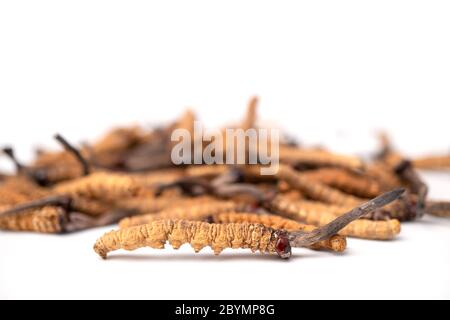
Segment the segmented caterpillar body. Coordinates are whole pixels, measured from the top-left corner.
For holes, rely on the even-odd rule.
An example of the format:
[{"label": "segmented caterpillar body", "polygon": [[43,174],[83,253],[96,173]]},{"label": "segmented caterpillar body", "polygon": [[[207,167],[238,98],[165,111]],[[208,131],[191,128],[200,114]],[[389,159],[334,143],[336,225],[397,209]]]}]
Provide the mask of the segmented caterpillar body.
[{"label": "segmented caterpillar body", "polygon": [[280,161],[290,164],[302,164],[311,165],[319,167],[336,167],[345,168],[353,170],[359,170],[364,167],[364,164],[360,158],[332,153],[328,151],[316,149],[307,149],[289,146],[280,146]]},{"label": "segmented caterpillar body", "polygon": [[105,213],[114,209],[115,208],[114,204],[107,202],[95,199],[77,196],[71,196],[71,207],[74,211],[83,213],[92,216],[99,216]]},{"label": "segmented caterpillar body", "polygon": [[291,252],[288,238],[284,232],[265,227],[259,224],[240,223],[218,224],[212,224],[204,222],[179,220],[160,220],[143,225],[118,230],[107,233],[96,241],[94,249],[102,258],[106,258],[109,252],[120,249],[133,250],[143,247],[149,247],[157,249],[163,249],[167,240],[173,248],[178,249],[182,244],[189,243],[197,253],[206,246],[210,246],[216,255],[220,254],[225,248],[248,248],[255,252],[259,250],[262,253],[278,253],[281,257],[285,258],[289,257]]},{"label": "segmented caterpillar body", "polygon": [[427,213],[435,216],[444,217],[450,217],[450,202],[440,201],[431,201],[427,202],[426,207],[425,209]]},{"label": "segmented caterpillar body", "polygon": [[276,176],[280,179],[284,180],[294,188],[297,188],[303,192],[309,197],[313,199],[322,201],[327,203],[343,205],[356,206],[362,203],[363,199],[352,196],[339,191],[324,184],[309,179],[290,167],[285,165],[280,165]]},{"label": "segmented caterpillar body", "polygon": [[[289,219],[274,215],[269,214],[237,213],[230,212],[228,213],[221,213],[211,216],[211,221],[215,223],[257,223],[277,230],[296,231],[301,231],[310,232],[316,229],[317,227],[300,223],[294,220]],[[337,252],[342,252],[346,249],[347,243],[345,237],[338,235],[334,235],[329,238],[316,243],[310,246],[312,249],[328,249]]]},{"label": "segmented caterpillar body", "polygon": [[[320,205],[315,206],[311,205],[304,205],[304,202],[297,202],[287,201],[280,196],[277,196],[271,203],[273,210],[280,214],[307,224],[318,226],[322,226],[334,220],[339,215]],[[375,221],[364,219],[354,220],[339,232],[340,235],[366,239],[383,240],[388,240],[392,239],[400,233],[401,226],[399,221],[397,219],[393,219],[385,221]],[[340,210],[338,207],[336,210]]]},{"label": "segmented caterpillar body", "polygon": [[202,221],[214,214],[233,211],[239,211],[245,208],[246,205],[231,201],[207,201],[202,203],[191,203],[191,206],[187,203],[171,207],[157,213],[130,217],[121,220],[119,224],[120,228],[124,228],[148,223],[157,220],[169,219]]},{"label": "segmented caterpillar body", "polygon": [[44,207],[37,209],[29,210],[17,215],[10,215],[4,216],[0,215],[0,229],[18,231],[30,231],[44,233],[59,233],[64,231],[63,226],[65,218],[65,213],[63,209],[58,207]]},{"label": "segmented caterpillar body", "polygon": [[447,156],[433,156],[421,158],[416,159],[412,160],[412,163],[415,168],[422,169],[429,169],[433,170],[446,169],[450,168],[450,155],[445,155]]},{"label": "segmented caterpillar body", "polygon": [[122,174],[117,174],[102,172],[97,172],[82,178],[58,184],[53,189],[56,194],[64,194],[99,199],[113,201],[121,197],[131,197],[137,194],[141,189],[141,185],[137,183],[131,176]]},{"label": "segmented caterpillar body", "polygon": [[344,169],[338,168],[323,168],[303,173],[303,176],[312,180],[320,182],[353,195],[364,198],[373,198],[385,191],[380,184],[376,180],[364,175],[354,173]]},{"label": "segmented caterpillar body", "polygon": [[[150,214],[142,216],[130,217],[121,220],[119,224],[120,228],[124,228],[146,224],[160,220],[175,220],[180,219],[192,221],[206,221],[214,223],[243,223],[260,224],[277,230],[298,231],[304,231],[309,232],[317,228],[314,226],[302,224],[296,221],[274,215],[266,214],[259,214],[239,212],[240,205],[229,202],[224,202],[211,205],[193,207],[189,208],[179,207],[168,210],[155,214]],[[341,252],[346,249],[346,239],[339,235],[334,235],[329,238],[312,245],[311,248],[316,249],[326,249]]]},{"label": "segmented caterpillar body", "polygon": [[194,177],[211,178],[216,177],[225,173],[229,170],[229,167],[225,165],[213,165],[215,166],[207,165],[197,165],[186,168],[185,172],[186,176]]},{"label": "segmented caterpillar body", "polygon": [[365,172],[368,176],[373,178],[377,180],[383,187],[383,189],[388,190],[400,187],[402,183],[398,176],[384,163],[379,161],[372,163],[366,167]]},{"label": "segmented caterpillar body", "polygon": [[130,127],[122,128],[115,128],[108,132],[99,140],[92,146],[92,150],[97,154],[111,154],[123,151],[141,141],[144,136],[144,132],[141,127],[135,126]]},{"label": "segmented caterpillar body", "polygon": [[168,197],[146,198],[139,197],[137,198],[135,197],[127,199],[120,199],[116,201],[117,207],[128,210],[132,210],[140,214],[146,214],[155,213],[164,210],[168,208],[182,206],[190,206],[209,202],[216,201],[216,199],[210,196],[201,196],[192,198],[192,197],[179,196],[175,197],[169,196]]}]

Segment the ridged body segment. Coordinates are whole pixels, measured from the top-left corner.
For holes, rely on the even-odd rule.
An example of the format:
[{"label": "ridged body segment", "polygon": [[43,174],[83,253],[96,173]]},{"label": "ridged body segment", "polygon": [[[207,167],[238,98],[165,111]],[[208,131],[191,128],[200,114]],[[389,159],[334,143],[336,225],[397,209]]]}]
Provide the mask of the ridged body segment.
[{"label": "ridged body segment", "polygon": [[210,224],[205,222],[180,220],[159,220],[143,225],[112,231],[99,238],[95,244],[94,249],[101,257],[106,258],[108,252],[120,249],[133,250],[143,247],[149,247],[157,249],[162,249],[167,241],[176,249],[183,244],[188,243],[194,248],[195,252],[199,252],[202,248],[209,246],[213,249],[214,253],[218,254],[226,248],[249,248],[254,252],[259,250],[263,253],[275,253],[276,239],[273,229],[265,227],[259,224],[239,223],[217,224]]},{"label": "ridged body segment", "polygon": [[55,207],[44,207],[38,209],[28,210],[16,215],[12,215],[0,216],[0,229],[4,230],[23,231],[30,231],[44,233],[59,233],[63,231],[63,221],[65,218],[65,213],[61,208]]}]

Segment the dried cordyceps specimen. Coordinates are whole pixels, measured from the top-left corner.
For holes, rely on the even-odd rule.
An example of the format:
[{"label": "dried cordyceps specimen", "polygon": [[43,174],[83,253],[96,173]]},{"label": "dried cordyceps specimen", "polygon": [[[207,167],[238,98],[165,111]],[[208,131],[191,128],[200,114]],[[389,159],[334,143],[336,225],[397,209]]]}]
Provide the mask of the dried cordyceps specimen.
[{"label": "dried cordyceps specimen", "polygon": [[[308,206],[301,202],[299,203],[288,201],[281,196],[278,196],[271,202],[272,212],[288,217],[288,218],[303,222],[310,225],[321,226],[325,225],[337,217],[340,214],[325,207],[325,210],[317,204]],[[360,219],[352,222],[338,233],[341,235],[365,239],[382,240],[388,240],[392,239],[400,233],[400,222],[395,219],[384,221],[375,221],[364,219]]]},{"label": "dried cordyceps specimen", "polygon": [[319,182],[315,181],[303,176],[303,175],[290,167],[286,165],[280,165],[276,176],[277,178],[285,181],[294,188],[299,190],[312,199],[319,200],[328,203],[334,204],[356,206],[365,200],[344,193]]},{"label": "dried cordyceps specimen", "polygon": [[450,168],[450,155],[443,155],[441,156],[429,156],[421,158],[418,158],[411,160],[413,167],[419,169],[437,170],[448,169]]},{"label": "dried cordyceps specimen", "polygon": [[337,168],[322,168],[315,170],[309,171],[302,173],[303,176],[312,180],[317,181],[350,194],[364,198],[370,198],[375,197],[385,191],[381,184],[374,179],[361,173],[353,172],[345,169]]},{"label": "dried cordyceps specimen", "polygon": [[216,177],[224,174],[230,170],[229,166],[225,165],[194,165],[196,166],[187,167],[185,171],[185,175],[190,177],[207,178],[214,178]]},{"label": "dried cordyceps specimen", "polygon": [[212,224],[204,222],[179,220],[162,220],[143,225],[118,230],[107,233],[96,241],[94,249],[102,258],[106,258],[109,252],[120,249],[133,250],[143,247],[149,247],[157,249],[163,249],[167,241],[177,250],[183,243],[189,243],[197,253],[206,246],[210,246],[215,254],[219,254],[226,248],[249,248],[254,252],[259,251],[263,253],[276,253],[282,258],[289,258],[291,254],[291,247],[307,247],[330,237],[356,219],[395,200],[402,194],[404,190],[394,190],[372,200],[356,208],[326,225],[310,232],[298,231],[289,233],[283,230],[275,230],[259,224],[240,223],[218,224]]},{"label": "dried cordyceps specimen", "polygon": [[436,216],[443,217],[450,217],[450,202],[442,201],[427,201],[425,209],[426,213]]},{"label": "dried cordyceps specimen", "polygon": [[375,179],[384,189],[391,189],[401,187],[402,183],[400,179],[391,168],[389,168],[386,164],[379,161],[374,162],[369,164],[365,167],[364,173],[371,178]]},{"label": "dried cordyceps specimen", "polygon": [[[310,232],[318,228],[317,227],[300,223],[297,221],[270,214],[263,214],[230,212],[228,213],[221,213],[210,216],[210,222],[217,223],[257,223],[275,229],[283,229],[290,232],[297,231],[303,231]],[[329,238],[311,245],[312,249],[326,249],[338,252],[342,252],[346,249],[347,243],[345,237],[338,235],[334,235]]]},{"label": "dried cordyceps specimen", "polygon": [[280,161],[289,164],[296,166],[327,167],[335,167],[346,168],[352,170],[360,170],[364,167],[364,163],[360,158],[356,157],[335,154],[328,151],[317,149],[307,149],[288,146],[280,146]]},{"label": "dried cordyceps specimen", "polygon": [[166,219],[177,220],[192,220],[199,221],[204,220],[212,215],[219,213],[237,211],[244,211],[246,208],[246,204],[232,201],[218,201],[209,201],[201,203],[195,203],[191,205],[185,203],[184,205],[171,207],[156,213],[129,217],[121,220],[119,224],[120,228],[124,228],[149,223],[153,221]]},{"label": "dried cordyceps specimen", "polygon": [[0,188],[0,206],[7,205],[13,205],[19,203],[24,202],[28,200],[28,197],[22,194],[13,191],[6,188]]},{"label": "dried cordyceps specimen", "polygon": [[251,199],[252,202],[260,203],[266,200],[267,196],[261,189],[254,185],[240,182],[243,176],[241,171],[237,169],[233,170],[229,170],[211,181],[206,179],[188,176],[180,178],[180,179],[172,183],[166,184],[162,184],[157,192],[157,194],[162,191],[167,189],[176,187],[181,189],[183,193],[192,196],[208,194],[221,198],[227,199],[231,198],[244,200],[243,199]]},{"label": "dried cordyceps specimen", "polygon": [[412,193],[418,195],[417,204],[417,215],[421,217],[424,213],[425,204],[428,193],[428,186],[423,181],[413,167],[411,162],[398,153],[394,151],[394,149],[387,134],[382,133],[380,136],[381,144],[382,148],[377,157],[379,161],[386,164],[388,168],[397,174],[402,182],[409,188]]},{"label": "dried cordyceps specimen", "polygon": [[88,198],[114,201],[119,198],[124,198],[131,197],[137,194],[141,187],[131,176],[123,174],[116,173],[96,172],[85,177],[74,180],[68,182],[64,182],[54,186],[53,191],[57,194],[61,194],[84,197]]},{"label": "dried cordyceps specimen", "polygon": [[62,233],[83,230],[89,228],[102,226],[114,223],[118,221],[130,213],[125,210],[113,210],[97,217],[91,217],[84,213],[76,212],[71,198],[67,196],[50,196],[46,198],[35,200],[12,206],[4,206],[0,208],[0,229],[22,231],[31,231],[45,233]]},{"label": "dried cordyceps specimen", "polygon": [[190,243],[196,252],[207,246],[211,247],[217,255],[226,248],[249,248],[253,251],[259,250],[263,253],[273,253],[277,252],[277,242],[281,241],[288,243],[287,237],[282,233],[258,224],[211,224],[204,222],[197,221],[171,220],[160,220],[143,225],[122,229],[108,233],[97,240],[94,249],[102,258],[106,258],[107,254],[111,251],[120,249],[133,250],[143,247],[149,247],[157,249],[163,249],[166,242],[169,241],[170,245],[176,249],[185,243]]},{"label": "dried cordyceps specimen", "polygon": [[116,128],[112,130],[107,133],[100,139],[95,143],[91,147],[93,152],[95,153],[97,157],[101,154],[109,154],[120,153],[140,143],[144,138],[145,134],[142,128],[138,126],[131,126],[133,127],[121,128]]},{"label": "dried cordyceps specimen", "polygon": [[115,203],[89,198],[77,196],[71,196],[71,206],[72,210],[78,212],[91,216],[100,216],[113,210],[119,207]]},{"label": "dried cordyceps specimen", "polygon": [[55,139],[60,143],[61,143],[66,150],[67,151],[74,155],[78,162],[80,163],[83,170],[83,174],[84,176],[88,175],[91,171],[90,165],[89,164],[86,159],[82,156],[80,151],[69,143],[66,139],[59,134],[55,134]]},{"label": "dried cordyceps specimen", "polygon": [[0,190],[3,190],[9,194],[14,193],[24,196],[28,199],[40,198],[48,195],[48,191],[46,189],[42,188],[26,177],[24,176],[15,176],[5,179],[0,186]]},{"label": "dried cordyceps specimen", "polygon": [[177,129],[182,129],[186,130],[193,135],[195,115],[191,110],[187,110],[181,117],[172,124],[164,128],[157,129],[150,133],[144,141],[127,151],[123,158],[121,167],[124,171],[133,172],[140,172],[161,169],[174,166],[171,160],[171,153],[174,142],[170,140],[172,132]]},{"label": "dried cordyceps specimen", "polygon": [[168,196],[166,197],[162,196],[154,198],[148,197],[143,198],[141,197],[135,197],[127,199],[122,199],[115,201],[116,207],[127,210],[136,214],[142,214],[153,213],[158,212],[171,207],[182,206],[188,206],[207,202],[216,201],[215,198],[207,195],[203,196],[193,197],[188,197],[183,195],[181,196]]},{"label": "dried cordyceps specimen", "polygon": [[9,215],[0,214],[0,229],[15,231],[31,231],[43,233],[59,233],[63,231],[63,225],[66,218],[65,212],[63,208],[59,207],[46,206],[41,208],[26,210],[19,214]]},{"label": "dried cordyceps specimen", "polygon": [[162,170],[140,173],[133,174],[132,176],[136,182],[143,186],[143,187],[151,189],[156,187],[159,185],[172,183],[184,176],[184,171],[179,169],[162,169]]},{"label": "dried cordyceps specimen", "polygon": [[30,168],[22,164],[16,157],[13,148],[7,147],[2,149],[3,154],[7,155],[16,166],[16,171],[17,175],[22,175],[27,177],[36,183],[42,186],[48,185],[49,183],[47,175],[45,171],[39,168]]},{"label": "dried cordyceps specimen", "polygon": [[[399,199],[380,209],[374,211],[363,217],[364,219],[379,220],[385,220],[396,219],[402,221],[414,220],[416,217],[416,206],[417,198],[405,192]],[[283,194],[277,196],[277,200],[282,200],[283,203],[290,203],[295,205],[296,207],[301,208],[307,212],[314,212],[318,215],[325,212],[332,214],[336,217],[343,214],[351,209],[353,206],[343,205],[334,205],[321,202],[302,199],[298,200],[292,199]]]},{"label": "dried cordyceps specimen", "polygon": [[88,174],[90,171],[90,166],[79,150],[74,147],[64,138],[58,134],[54,137],[66,150],[65,152],[53,153],[42,153],[39,157],[31,166],[23,166],[16,158],[12,148],[4,148],[3,151],[15,164],[18,173],[27,176],[33,181],[42,186],[46,186],[63,181],[79,177],[79,176]]},{"label": "dried cordyceps specimen", "polygon": [[[416,168],[449,168],[449,157],[409,160],[394,150],[386,134],[381,137],[382,150],[374,160],[368,163],[360,157],[336,154],[321,147],[305,148],[282,138],[279,152],[281,163],[277,175],[261,176],[261,165],[209,165],[204,164],[175,166],[171,160],[171,152],[175,144],[170,138],[175,129],[186,129],[193,137],[195,116],[189,109],[176,120],[166,125],[149,128],[134,126],[112,130],[101,139],[76,148],[60,135],[54,136],[65,150],[60,152],[41,150],[30,165],[21,164],[16,158],[12,148],[4,148],[4,152],[16,165],[17,175],[9,176],[0,174],[0,229],[32,231],[51,233],[65,233],[114,223],[122,219],[121,230],[106,239],[107,248],[100,242],[98,248],[103,255],[110,249],[145,246],[147,242],[161,247],[162,235],[177,246],[182,242],[192,242],[197,249],[201,240],[203,245],[211,245],[217,253],[226,247],[248,247],[276,253],[283,257],[290,256],[290,247],[302,246],[340,251],[345,248],[345,235],[369,239],[392,239],[400,232],[400,221],[412,220],[424,213],[449,217],[449,207],[447,202],[426,201],[427,187],[416,172]],[[381,208],[379,204],[359,207],[351,215],[346,213],[371,198],[398,187],[404,187],[408,190],[402,197]],[[249,101],[245,115],[232,129],[259,129],[257,122],[258,99],[254,97]],[[257,136],[257,142],[245,137],[245,156],[249,161],[251,153],[261,151],[261,137]],[[191,144],[194,158],[209,145],[204,140],[197,149],[198,140],[192,139]],[[227,151],[237,151],[226,147],[226,135],[224,143],[215,155],[227,157]],[[256,150],[250,149],[250,141],[256,146]],[[268,140],[269,148],[273,141]]]},{"label": "dried cordyceps specimen", "polygon": [[[284,229],[288,231],[312,231],[318,227],[302,224],[296,221],[269,214],[264,214],[244,213],[246,209],[244,204],[239,204],[231,202],[206,203],[208,204],[188,207],[176,207],[157,213],[125,218],[119,222],[119,228],[126,228],[146,224],[160,220],[178,220],[201,221],[205,221],[213,223],[245,223],[262,224],[267,227],[275,229]],[[329,249],[338,252],[344,251],[346,247],[346,240],[341,236],[335,235],[311,246],[315,249]]]}]

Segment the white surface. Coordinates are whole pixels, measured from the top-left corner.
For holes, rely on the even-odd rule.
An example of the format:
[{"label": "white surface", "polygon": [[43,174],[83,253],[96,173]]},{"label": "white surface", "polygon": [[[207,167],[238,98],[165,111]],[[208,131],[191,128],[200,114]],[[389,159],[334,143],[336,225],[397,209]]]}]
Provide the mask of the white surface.
[{"label": "white surface", "polygon": [[[312,1],[304,2],[230,1],[219,4],[211,1],[167,1],[151,4],[146,1],[1,1],[0,6],[0,144],[14,144],[21,159],[30,159],[32,147],[41,144],[57,148],[51,137],[57,130],[73,141],[96,137],[111,125],[133,122],[154,123],[174,118],[186,105],[194,107],[210,128],[239,118],[250,94],[261,94],[261,117],[282,125],[309,144],[322,143],[340,151],[366,153],[375,149],[374,130],[388,128],[401,150],[411,155],[448,150],[450,93],[450,3],[446,1]],[[102,229],[63,237],[22,234],[0,233],[0,298],[55,298],[302,298],[358,297],[395,298],[450,298],[449,220],[427,218],[422,222],[405,225],[400,239],[390,243],[350,240],[347,254],[340,256],[303,250],[291,262],[282,262],[272,257],[226,254],[216,259],[206,252],[198,257],[188,247],[176,254],[146,250],[115,256],[109,261],[100,261],[90,248]],[[429,175],[433,196],[449,199],[449,173]],[[10,163],[0,156],[0,168],[11,169]]]}]

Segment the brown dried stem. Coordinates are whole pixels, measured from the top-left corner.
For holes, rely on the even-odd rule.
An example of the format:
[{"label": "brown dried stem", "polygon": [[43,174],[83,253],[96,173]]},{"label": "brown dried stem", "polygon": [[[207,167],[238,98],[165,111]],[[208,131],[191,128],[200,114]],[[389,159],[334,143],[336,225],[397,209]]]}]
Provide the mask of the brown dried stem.
[{"label": "brown dried stem", "polygon": [[57,134],[53,137],[65,148],[65,150],[73,154],[77,160],[78,160],[81,165],[83,169],[83,175],[85,176],[90,174],[91,170],[90,166],[88,162],[82,155],[80,151],[66,140],[64,137],[59,134]]},{"label": "brown dried stem", "polygon": [[359,206],[347,213],[339,217],[333,221],[313,231],[307,233],[303,232],[294,232],[290,234],[289,239],[292,247],[301,247],[313,244],[328,238],[337,233],[351,222],[367,214],[392,202],[400,197],[404,193],[404,189],[399,188],[384,194]]},{"label": "brown dried stem", "polygon": [[57,196],[50,196],[46,198],[32,201],[22,204],[13,207],[0,213],[0,216],[8,216],[18,214],[22,212],[27,210],[41,208],[47,206],[58,206],[67,209],[70,207],[71,200],[70,197],[59,195]]}]

